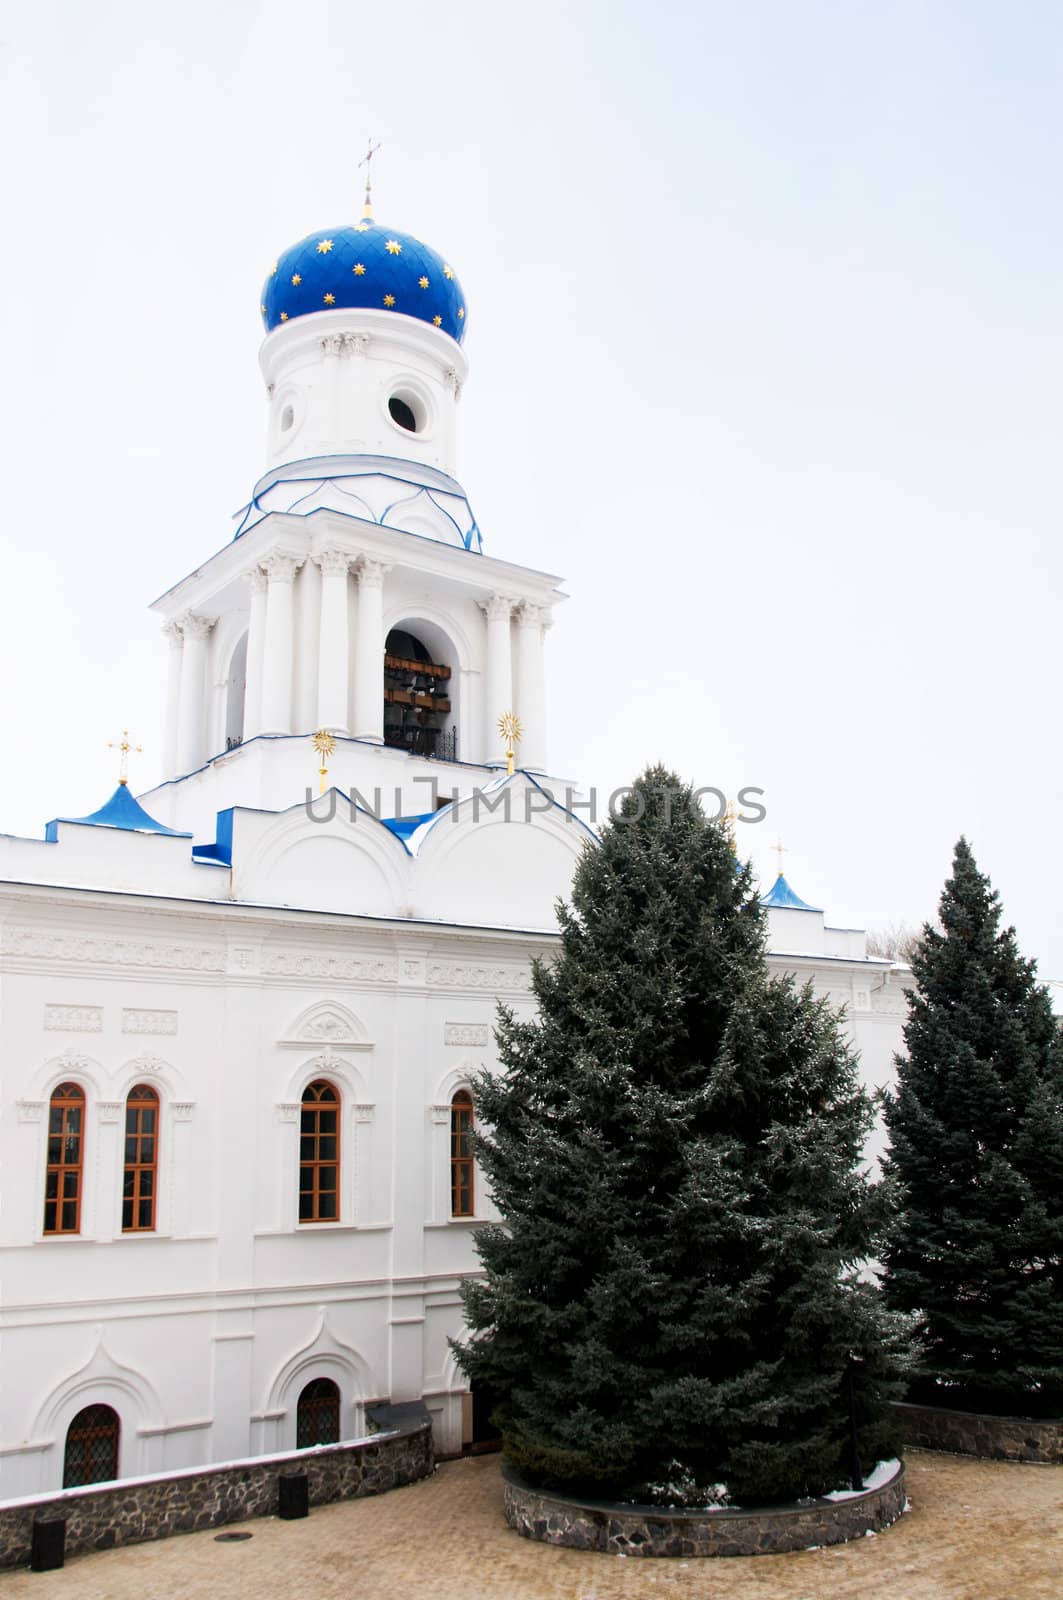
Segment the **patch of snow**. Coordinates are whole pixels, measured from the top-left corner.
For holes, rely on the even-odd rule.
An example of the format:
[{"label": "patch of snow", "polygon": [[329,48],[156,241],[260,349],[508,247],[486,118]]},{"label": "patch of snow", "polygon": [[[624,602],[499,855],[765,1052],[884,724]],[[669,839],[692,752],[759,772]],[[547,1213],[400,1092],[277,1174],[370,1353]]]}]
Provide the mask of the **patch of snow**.
[{"label": "patch of snow", "polygon": [[864,1493],[881,1487],[888,1482],[899,1468],[900,1464],[899,1459],[893,1458],[878,1463],[870,1474],[865,1476],[863,1489],[858,1491],[852,1489],[836,1490],[828,1493],[823,1498],[836,1502],[855,1498]]}]

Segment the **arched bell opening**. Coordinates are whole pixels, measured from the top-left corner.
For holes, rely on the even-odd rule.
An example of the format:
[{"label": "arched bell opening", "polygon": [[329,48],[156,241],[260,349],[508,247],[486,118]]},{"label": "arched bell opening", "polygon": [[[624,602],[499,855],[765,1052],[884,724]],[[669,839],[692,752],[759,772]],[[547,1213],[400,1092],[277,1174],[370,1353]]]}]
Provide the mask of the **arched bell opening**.
[{"label": "arched bell opening", "polygon": [[436,625],[412,620],[391,629],[386,638],[384,666],[384,745],[436,759],[458,760],[458,680],[456,651],[446,635]]},{"label": "arched bell opening", "polygon": [[229,751],[242,743],[244,728],[248,636],[246,632],[236,645],[231,658],[225,693],[226,721],[225,726],[225,748]]}]

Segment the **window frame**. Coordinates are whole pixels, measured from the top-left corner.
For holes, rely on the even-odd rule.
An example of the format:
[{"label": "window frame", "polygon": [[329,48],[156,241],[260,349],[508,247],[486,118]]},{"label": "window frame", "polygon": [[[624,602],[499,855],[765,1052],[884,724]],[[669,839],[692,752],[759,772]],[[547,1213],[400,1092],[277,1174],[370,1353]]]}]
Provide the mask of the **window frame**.
[{"label": "window frame", "polygon": [[[336,1380],[327,1374],[320,1374],[316,1377],[309,1379],[301,1388],[296,1401],[296,1450],[311,1449],[320,1444],[340,1443],[343,1437],[342,1424],[342,1392]],[[316,1386],[328,1383],[332,1392],[327,1398],[329,1406],[335,1404],[335,1439],[324,1440],[315,1439],[300,1444],[300,1437],[303,1420],[301,1413],[307,1391]],[[325,1406],[326,1398],[319,1394],[306,1401],[307,1409],[312,1408],[315,1418]]]},{"label": "window frame", "polygon": [[[74,1080],[64,1080],[53,1089],[48,1101],[45,1158],[45,1188],[42,1233],[45,1238],[68,1238],[80,1235],[84,1186],[84,1167],[87,1097],[84,1088]],[[67,1198],[62,1194],[68,1174],[74,1174],[76,1179],[74,1201],[75,1214],[73,1227],[62,1227],[62,1212]],[[77,1155],[74,1161],[66,1160],[62,1154],[69,1139],[69,1113],[76,1110],[81,1114],[77,1133]],[[52,1116],[57,1109],[60,1113],[60,1124],[58,1130],[60,1159],[53,1162],[50,1158],[50,1148],[53,1137]],[[56,1176],[56,1196],[53,1201],[49,1195],[50,1179],[54,1172]],[[53,1204],[55,1208],[54,1226],[48,1227],[48,1211]]]},{"label": "window frame", "polygon": [[[314,1078],[304,1086],[300,1100],[297,1219],[300,1226],[335,1225],[342,1219],[341,1189],[342,1177],[342,1124],[343,1098],[340,1088],[328,1078]],[[321,1139],[331,1137],[321,1131],[322,1112],[334,1114],[335,1154],[331,1157],[321,1157]],[[335,1172],[334,1188],[327,1190],[321,1186],[321,1172],[330,1168]],[[333,1197],[334,1213],[330,1216],[321,1215],[321,1199],[328,1194]],[[307,1138],[314,1140],[314,1154],[308,1157],[304,1153],[304,1142]],[[303,1216],[303,1194],[311,1197],[311,1214]],[[306,1172],[311,1173],[311,1182],[304,1187],[303,1179]],[[314,1117],[313,1129],[307,1127],[307,1116]],[[315,1098],[309,1098],[315,1091],[327,1091],[327,1096],[319,1092]]]},{"label": "window frame", "polygon": [[450,1104],[450,1215],[452,1219],[464,1220],[475,1216],[476,1185],[475,1178],[475,1159],[469,1139],[475,1125],[475,1109],[471,1092],[466,1088],[459,1088],[452,1094]]},{"label": "window frame", "polygon": [[[112,1482],[118,1479],[121,1473],[121,1448],[122,1426],[121,1417],[116,1408],[103,1400],[80,1407],[67,1426],[64,1437],[63,1466],[63,1489],[69,1488],[86,1487],[92,1484]],[[105,1432],[101,1427],[84,1429],[83,1444],[90,1444],[93,1436],[113,1438],[113,1475],[105,1477],[83,1478],[79,1483],[68,1483],[69,1456],[72,1431],[79,1420],[89,1412],[108,1411],[113,1419],[113,1427],[108,1427]]]},{"label": "window frame", "polygon": [[[123,1235],[157,1232],[158,1219],[159,1146],[161,1130],[162,1101],[158,1090],[147,1082],[138,1082],[129,1090],[124,1103],[123,1155],[121,1201],[122,1208],[121,1231]],[[149,1175],[150,1222],[143,1224],[137,1220],[144,1197],[142,1193],[144,1175]],[[139,1158],[146,1138],[152,1140],[152,1155],[150,1161],[129,1159],[129,1143],[132,1138],[135,1142],[136,1151]],[[150,1109],[154,1114],[154,1131],[148,1135],[143,1132],[141,1124],[143,1112]],[[137,1115],[136,1131],[130,1132],[130,1114],[135,1111]],[[131,1173],[133,1179],[132,1192],[127,1200],[126,1183]],[[127,1203],[130,1208],[130,1223],[126,1222]]]}]

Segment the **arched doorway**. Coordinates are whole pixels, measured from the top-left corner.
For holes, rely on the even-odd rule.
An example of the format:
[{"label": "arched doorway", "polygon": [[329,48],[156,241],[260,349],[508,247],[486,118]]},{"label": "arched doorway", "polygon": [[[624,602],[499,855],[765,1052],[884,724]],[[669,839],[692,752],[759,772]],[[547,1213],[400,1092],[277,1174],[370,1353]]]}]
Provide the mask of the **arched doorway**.
[{"label": "arched doorway", "polygon": [[312,1380],[301,1390],[297,1405],[297,1449],[311,1448],[316,1445],[337,1443],[340,1439],[340,1390],[332,1379],[321,1377]]},{"label": "arched doorway", "polygon": [[95,1404],[84,1408],[74,1417],[67,1431],[64,1459],[63,1489],[117,1479],[119,1472],[120,1421],[117,1413],[107,1404]]},{"label": "arched doorway", "polygon": [[390,629],[385,644],[384,677],[384,744],[420,755],[449,760],[458,760],[453,666],[444,656],[452,654],[437,629],[412,624]]}]

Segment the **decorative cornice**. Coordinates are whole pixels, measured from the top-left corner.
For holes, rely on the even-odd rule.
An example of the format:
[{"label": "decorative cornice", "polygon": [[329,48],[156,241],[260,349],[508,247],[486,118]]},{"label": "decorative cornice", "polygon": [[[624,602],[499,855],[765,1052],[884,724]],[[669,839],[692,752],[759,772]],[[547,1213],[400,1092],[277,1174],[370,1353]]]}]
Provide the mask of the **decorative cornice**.
[{"label": "decorative cornice", "polygon": [[160,1010],[141,1008],[122,1008],[121,1031],[126,1034],[175,1035],[178,1030],[178,1014],[176,1010]]},{"label": "decorative cornice", "polygon": [[479,1023],[467,1024],[444,1022],[444,1044],[471,1047],[486,1047],[489,1042],[489,1028],[487,1024]]},{"label": "decorative cornice", "polygon": [[272,952],[267,954],[263,963],[263,973],[273,976],[297,978],[310,977],[382,984],[395,984],[399,975],[394,961],[365,959],[345,955],[303,952]]},{"label": "decorative cornice", "polygon": [[345,357],[351,356],[366,357],[371,337],[365,333],[342,332],[321,337],[320,346],[324,356]]},{"label": "decorative cornice", "polygon": [[5,927],[0,935],[0,952],[11,958],[22,959],[200,972],[222,972],[225,968],[224,952],[218,948],[187,944],[145,942],[132,938],[118,938]]},{"label": "decorative cornice", "polygon": [[526,967],[506,967],[502,966],[445,962],[434,962],[429,964],[426,981],[430,987],[445,987],[494,991],[527,991],[530,987],[530,969]]}]

